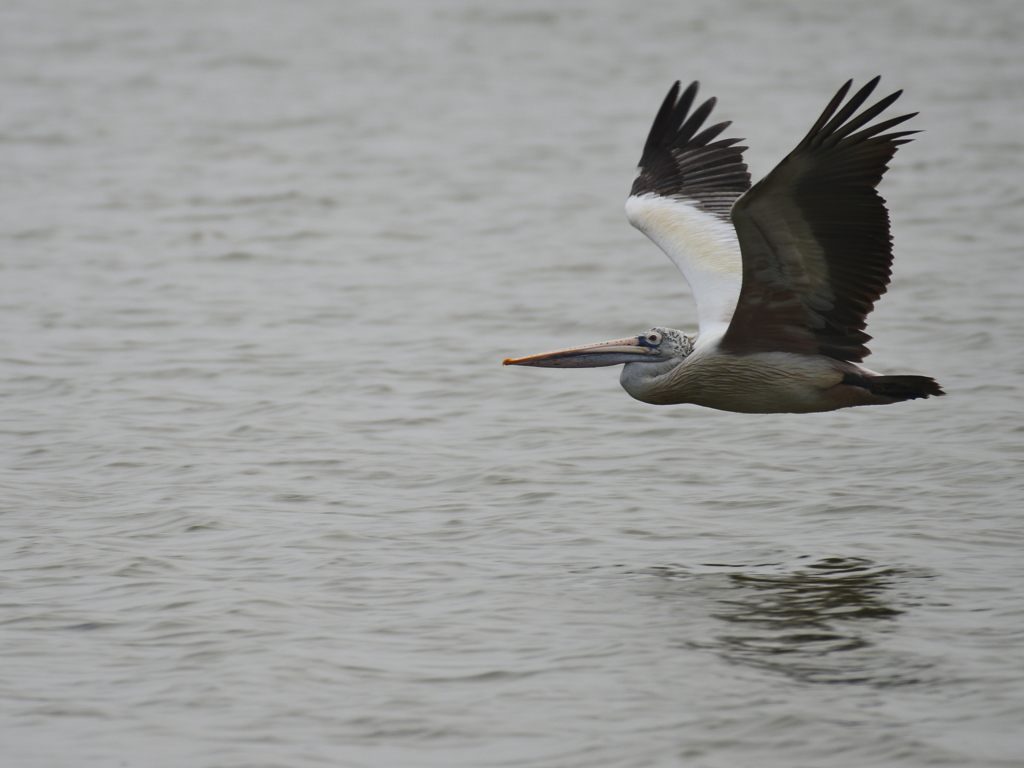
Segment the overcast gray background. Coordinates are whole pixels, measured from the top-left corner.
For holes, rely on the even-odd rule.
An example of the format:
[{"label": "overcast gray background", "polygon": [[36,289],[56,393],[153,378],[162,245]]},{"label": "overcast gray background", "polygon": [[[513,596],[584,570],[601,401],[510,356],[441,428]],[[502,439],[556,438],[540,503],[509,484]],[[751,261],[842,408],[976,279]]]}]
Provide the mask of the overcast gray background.
[{"label": "overcast gray background", "polygon": [[[1024,6],[1016,0],[901,2],[493,2],[51,2],[6,0],[0,7],[0,758],[5,766],[420,766],[643,767],[1024,766],[1024,613],[1021,505],[1024,164]],[[870,319],[874,370],[935,376],[948,398],[806,416],[749,416],[633,402],[617,384],[617,371],[501,369],[502,358],[636,333],[657,325],[696,329],[690,292],[669,261],[626,222],[622,208],[650,121],[672,81],[699,79],[760,178],[796,144],[843,81],[876,76],[924,133],[899,152],[881,190],[891,205],[897,252],[892,287]]]}]

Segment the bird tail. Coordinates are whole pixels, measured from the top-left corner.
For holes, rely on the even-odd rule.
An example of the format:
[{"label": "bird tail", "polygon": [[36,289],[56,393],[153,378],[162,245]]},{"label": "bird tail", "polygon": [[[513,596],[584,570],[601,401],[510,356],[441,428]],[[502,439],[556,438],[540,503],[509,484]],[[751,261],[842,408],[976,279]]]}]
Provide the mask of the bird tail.
[{"label": "bird tail", "polygon": [[929,377],[913,375],[893,375],[861,376],[848,374],[846,378],[852,380],[843,382],[867,389],[870,393],[881,397],[888,398],[893,402],[935,396],[941,396],[945,394],[940,385],[933,379]]}]

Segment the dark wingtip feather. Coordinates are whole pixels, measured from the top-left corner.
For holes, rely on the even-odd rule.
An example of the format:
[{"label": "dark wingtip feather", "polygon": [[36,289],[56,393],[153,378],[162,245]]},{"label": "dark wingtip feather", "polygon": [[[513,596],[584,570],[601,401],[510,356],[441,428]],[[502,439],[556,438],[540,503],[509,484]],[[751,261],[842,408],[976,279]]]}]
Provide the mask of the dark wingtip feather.
[{"label": "dark wingtip feather", "polygon": [[749,174],[742,160],[743,146],[736,146],[742,139],[716,139],[731,123],[727,121],[700,130],[718,102],[710,97],[690,113],[699,89],[699,81],[694,81],[680,94],[681,83],[677,81],[670,90],[658,111],[644,147],[639,166],[639,174],[633,185],[631,195],[653,193],[662,196],[686,199],[719,216],[726,216],[733,202],[750,187]]},{"label": "dark wingtip feather", "polygon": [[647,138],[643,152],[645,156],[656,149],[677,101],[679,90],[681,86],[681,82],[677,80],[670,89],[657,113]]}]

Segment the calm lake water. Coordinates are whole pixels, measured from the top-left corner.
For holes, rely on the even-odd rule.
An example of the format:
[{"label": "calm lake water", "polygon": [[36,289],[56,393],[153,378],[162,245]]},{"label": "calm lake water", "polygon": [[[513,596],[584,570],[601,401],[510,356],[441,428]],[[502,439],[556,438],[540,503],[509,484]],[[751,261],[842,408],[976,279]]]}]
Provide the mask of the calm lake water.
[{"label": "calm lake water", "polygon": [[[0,8],[0,459],[0,762],[4,766],[510,768],[1024,766],[1024,252],[1024,6],[1018,0],[963,2],[550,1],[53,2],[6,0]],[[682,277],[621,211],[649,124],[672,81],[700,79],[760,178],[795,145],[842,82],[879,75],[924,132],[899,152],[881,191],[890,203],[897,249],[893,284],[871,319],[874,370],[935,376],[948,398],[824,414],[751,416],[637,403],[620,390],[616,368],[576,371],[501,368],[502,358],[641,332],[656,324],[695,330],[695,311]]]}]

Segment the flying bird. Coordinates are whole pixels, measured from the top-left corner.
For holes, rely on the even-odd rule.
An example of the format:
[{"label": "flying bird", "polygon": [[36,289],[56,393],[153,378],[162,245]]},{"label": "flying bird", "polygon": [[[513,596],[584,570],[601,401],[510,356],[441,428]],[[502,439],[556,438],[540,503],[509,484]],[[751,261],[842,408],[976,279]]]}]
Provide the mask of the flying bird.
[{"label": "flying bird", "polygon": [[698,334],[658,327],[640,335],[504,361],[505,365],[566,368],[624,365],[619,382],[632,397],[651,404],[691,403],[722,410],[749,413],[816,412],[861,405],[884,404],[945,394],[935,379],[916,375],[882,375],[860,365],[867,354],[866,318],[890,281],[892,252],[888,213],[876,188],[896,151],[915,131],[886,132],[914,116],[916,112],[869,124],[902,95],[900,90],[861,110],[880,78],[876,77],[844,102],[853,82],[843,85],[796,148],[754,187],[736,139],[716,139],[731,122],[701,128],[717,101],[712,97],[690,113],[699,87],[695,81],[681,93],[677,80],[662,104],[646,141],[626,209],[629,221],[658,245],[684,274],[697,305]]}]

